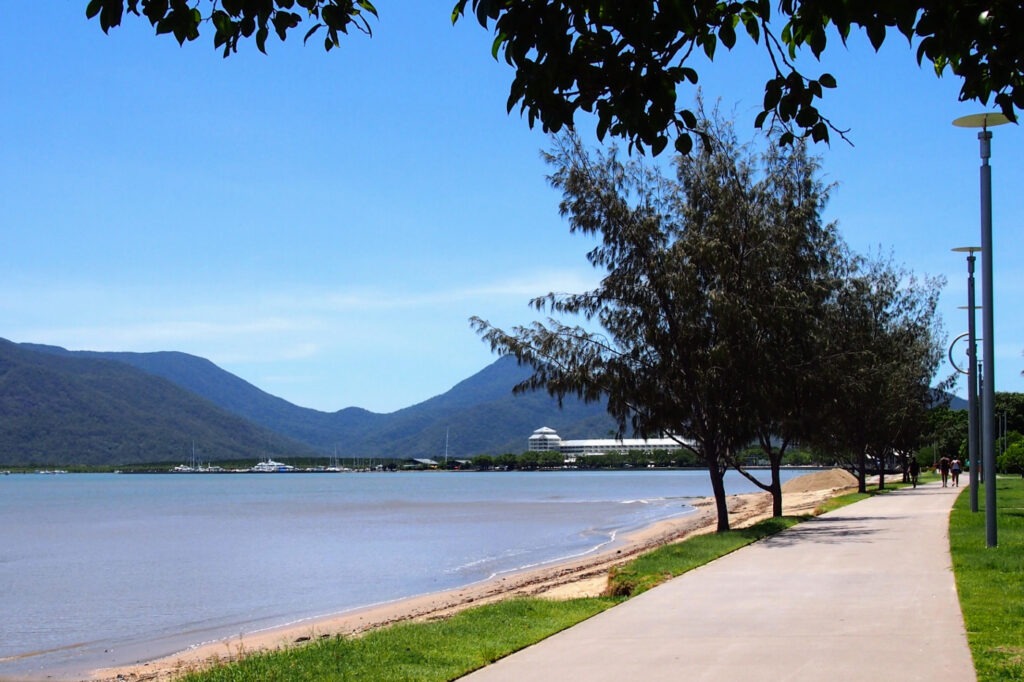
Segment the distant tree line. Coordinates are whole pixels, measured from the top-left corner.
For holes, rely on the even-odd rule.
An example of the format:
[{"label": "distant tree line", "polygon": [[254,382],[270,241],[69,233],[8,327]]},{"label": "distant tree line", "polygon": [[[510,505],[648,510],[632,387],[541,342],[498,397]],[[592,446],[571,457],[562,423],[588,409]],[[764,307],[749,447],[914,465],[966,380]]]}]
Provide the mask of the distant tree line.
[{"label": "distant tree line", "polygon": [[[933,467],[941,457],[956,457],[967,464],[969,460],[968,410],[953,410],[941,405],[930,412],[927,429],[922,438],[922,445],[912,453],[923,468]],[[1024,393],[996,392],[994,405],[997,469],[1001,473],[1024,475]]]},{"label": "distant tree line", "polygon": [[[561,470],[565,469],[586,470],[697,468],[703,466],[700,459],[692,450],[672,450],[657,449],[649,451],[628,451],[576,456],[569,462],[562,453],[554,451],[529,451],[519,454],[508,453],[500,455],[479,455],[471,459],[471,468],[482,471],[497,470]],[[788,450],[782,462],[783,466],[828,466],[834,464],[834,459],[819,455],[807,449],[796,448]],[[739,456],[747,465],[753,467],[768,466],[768,462],[763,457],[760,448],[750,448]]]}]

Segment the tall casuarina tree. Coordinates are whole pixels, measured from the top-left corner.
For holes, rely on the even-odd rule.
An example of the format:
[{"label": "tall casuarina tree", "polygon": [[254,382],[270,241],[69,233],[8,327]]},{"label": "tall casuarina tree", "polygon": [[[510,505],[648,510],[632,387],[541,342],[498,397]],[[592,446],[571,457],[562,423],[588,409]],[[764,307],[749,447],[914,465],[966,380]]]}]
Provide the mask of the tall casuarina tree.
[{"label": "tall casuarina tree", "polygon": [[[548,159],[555,168],[550,180],[563,194],[561,209],[574,231],[600,238],[587,259],[605,274],[598,288],[581,294],[551,294],[532,300],[532,305],[555,316],[577,318],[574,325],[555,318],[505,332],[476,317],[472,323],[491,347],[532,365],[536,371],[517,390],[543,388],[559,398],[571,393],[590,401],[607,396],[609,411],[618,421],[621,434],[628,429],[645,436],[667,434],[693,450],[709,472],[721,531],[729,529],[724,474],[737,452],[755,437],[762,412],[754,408],[766,397],[761,385],[783,356],[774,347],[791,342],[778,328],[797,321],[793,310],[802,299],[821,299],[819,275],[807,272],[828,261],[819,251],[835,247],[834,231],[817,218],[826,193],[813,177],[817,168],[800,147],[773,147],[762,157],[737,142],[731,125],[709,115],[701,123],[713,133],[697,153],[679,159],[675,179],[637,161],[622,162],[615,152],[589,154],[574,136],[563,136]],[[776,479],[773,491],[781,495]]]}]

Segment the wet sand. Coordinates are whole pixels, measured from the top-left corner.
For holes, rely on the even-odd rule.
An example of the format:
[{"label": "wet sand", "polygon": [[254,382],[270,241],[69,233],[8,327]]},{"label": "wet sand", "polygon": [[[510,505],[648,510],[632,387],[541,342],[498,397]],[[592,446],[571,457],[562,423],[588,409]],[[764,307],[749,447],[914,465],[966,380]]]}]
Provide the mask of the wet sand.
[{"label": "wet sand", "polygon": [[[469,586],[373,606],[287,626],[243,635],[196,647],[165,657],[129,666],[98,670],[86,679],[95,682],[133,682],[170,680],[185,672],[232,660],[251,653],[289,647],[318,638],[340,635],[352,635],[399,622],[441,619],[464,609],[512,597],[524,596],[563,599],[600,595],[605,589],[609,569],[649,550],[701,533],[712,532],[717,524],[713,502],[709,497],[694,501],[695,512],[663,521],[623,537],[601,552],[496,578]],[[786,514],[811,513],[819,503],[856,485],[855,479],[845,472],[834,470],[807,475],[788,482],[784,488],[784,510]],[[771,499],[767,492],[729,496],[730,523],[734,528],[748,525],[771,515]]]}]

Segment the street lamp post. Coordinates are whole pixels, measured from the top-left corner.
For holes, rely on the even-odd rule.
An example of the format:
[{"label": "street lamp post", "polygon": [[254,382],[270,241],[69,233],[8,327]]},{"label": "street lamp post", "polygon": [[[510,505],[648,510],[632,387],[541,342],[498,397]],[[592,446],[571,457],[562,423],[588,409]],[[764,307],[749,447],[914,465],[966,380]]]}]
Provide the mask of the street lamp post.
[{"label": "street lamp post", "polygon": [[978,390],[977,381],[978,375],[975,303],[975,253],[981,250],[979,246],[955,247],[954,252],[967,252],[968,274],[968,373],[968,407],[969,419],[968,446],[970,494],[970,508],[975,514],[978,510],[979,458],[981,451],[978,441],[979,434],[978,425]]},{"label": "street lamp post", "polygon": [[993,243],[992,234],[990,144],[992,137],[989,127],[1010,122],[1005,115],[998,113],[983,113],[958,118],[952,122],[957,127],[982,128],[978,134],[981,161],[980,176],[982,279],[983,355],[982,388],[982,416],[983,472],[985,488],[986,523],[986,541],[988,547],[997,547],[995,471],[994,375],[994,317],[993,274]]}]

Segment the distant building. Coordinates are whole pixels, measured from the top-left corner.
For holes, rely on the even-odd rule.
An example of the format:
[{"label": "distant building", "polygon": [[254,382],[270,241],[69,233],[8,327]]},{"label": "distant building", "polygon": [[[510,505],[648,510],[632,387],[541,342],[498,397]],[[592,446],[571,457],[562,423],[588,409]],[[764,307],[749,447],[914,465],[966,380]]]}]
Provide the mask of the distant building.
[{"label": "distant building", "polygon": [[533,432],[528,441],[528,450],[539,452],[560,451],[562,440],[557,434],[557,432],[549,427],[543,427]]},{"label": "distant building", "polygon": [[548,427],[543,427],[533,432],[528,441],[528,450],[539,452],[559,452],[565,456],[567,460],[573,460],[578,456],[587,456],[640,451],[649,452],[660,450],[672,451],[682,449],[683,445],[675,439],[669,438],[641,439],[600,439],[562,440],[555,430]]}]

